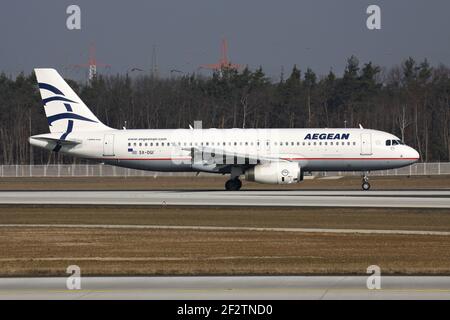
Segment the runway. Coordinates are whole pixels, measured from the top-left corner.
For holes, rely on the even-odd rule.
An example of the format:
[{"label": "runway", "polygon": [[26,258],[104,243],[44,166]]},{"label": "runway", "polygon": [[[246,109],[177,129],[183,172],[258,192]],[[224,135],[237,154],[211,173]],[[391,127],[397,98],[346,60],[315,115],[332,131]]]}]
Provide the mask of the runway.
[{"label": "runway", "polygon": [[0,278],[0,299],[85,299],[89,300],[102,299],[147,299],[170,300],[224,300],[228,299],[265,300],[285,299],[289,300],[304,299],[326,300],[341,299],[450,299],[450,277],[404,277],[382,276],[380,282],[381,289],[368,289],[366,276],[284,276],[204,277],[81,277],[81,290],[68,290],[66,284],[67,278]]},{"label": "runway", "polygon": [[65,205],[122,205],[195,206],[263,206],[268,207],[273,206],[318,207],[364,207],[431,208],[450,208],[450,191],[431,190],[389,191],[321,191],[288,190],[272,191],[241,191],[237,192],[217,191],[187,191],[183,190],[173,191],[160,190],[150,191],[124,191],[0,191],[0,204]]}]

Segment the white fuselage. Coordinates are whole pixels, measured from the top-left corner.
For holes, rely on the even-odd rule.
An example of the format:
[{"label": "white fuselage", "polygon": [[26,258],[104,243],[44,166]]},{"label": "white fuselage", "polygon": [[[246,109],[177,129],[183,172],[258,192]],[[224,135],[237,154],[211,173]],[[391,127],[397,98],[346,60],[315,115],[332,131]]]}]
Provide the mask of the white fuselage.
[{"label": "white fuselage", "polygon": [[[193,150],[207,150],[210,154],[221,153],[247,155],[258,158],[286,160],[298,162],[303,171],[364,171],[390,169],[406,166],[418,161],[419,155],[413,148],[399,143],[386,143],[386,141],[400,141],[394,135],[381,131],[366,129],[342,129],[187,129],[87,131],[71,132],[65,139],[80,142],[75,145],[63,145],[58,152],[119,166],[152,171],[201,171],[223,173],[230,172],[231,166],[211,166],[204,160],[194,159]],[[39,137],[50,137],[59,138],[58,134],[46,134],[31,137],[30,141],[33,145],[53,150],[57,143],[35,139]]]}]

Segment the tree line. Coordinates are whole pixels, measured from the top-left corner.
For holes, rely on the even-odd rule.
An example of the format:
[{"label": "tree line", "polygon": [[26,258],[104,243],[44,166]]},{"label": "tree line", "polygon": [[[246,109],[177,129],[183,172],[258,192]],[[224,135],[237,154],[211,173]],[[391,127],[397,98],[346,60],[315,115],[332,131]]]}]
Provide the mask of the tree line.
[{"label": "tree line", "polygon": [[[269,79],[261,67],[255,70],[225,68],[206,77],[195,74],[187,74],[173,78],[158,78],[147,75],[132,77],[127,75],[97,76],[89,85],[69,80],[68,82],[101,121],[114,128],[186,128],[196,120],[203,120],[203,127],[230,128],[259,128],[358,127],[360,123],[364,127],[390,132],[398,136],[407,144],[417,149],[423,161],[450,161],[450,69],[443,65],[432,67],[427,60],[419,61],[409,58],[398,65],[388,69],[377,66],[370,62],[362,64],[353,56],[347,60],[346,68],[341,76],[330,71],[327,75],[318,76],[310,67],[303,71],[295,65],[287,75],[281,74],[279,79],[275,81]],[[82,161],[30,147],[27,140],[30,135],[48,132],[48,127],[34,74],[21,74],[14,78],[6,76],[3,72],[0,76],[0,164],[26,164],[69,163]]]}]

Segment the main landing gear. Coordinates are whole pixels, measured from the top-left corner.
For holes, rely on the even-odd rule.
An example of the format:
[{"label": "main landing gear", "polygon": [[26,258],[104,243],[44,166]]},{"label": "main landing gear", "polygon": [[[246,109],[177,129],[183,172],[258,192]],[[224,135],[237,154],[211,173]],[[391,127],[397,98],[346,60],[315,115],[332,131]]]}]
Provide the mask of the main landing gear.
[{"label": "main landing gear", "polygon": [[242,183],[239,177],[244,173],[241,167],[235,166],[234,165],[231,169],[230,174],[230,178],[225,184],[225,189],[228,191],[238,191],[242,187]]},{"label": "main landing gear", "polygon": [[365,191],[369,190],[371,186],[370,187],[369,179],[367,173],[368,172],[364,172],[362,182],[362,189]]},{"label": "main landing gear", "polygon": [[225,183],[225,189],[228,191],[239,191],[242,186],[242,182],[238,179],[240,178],[233,178],[229,180]]}]

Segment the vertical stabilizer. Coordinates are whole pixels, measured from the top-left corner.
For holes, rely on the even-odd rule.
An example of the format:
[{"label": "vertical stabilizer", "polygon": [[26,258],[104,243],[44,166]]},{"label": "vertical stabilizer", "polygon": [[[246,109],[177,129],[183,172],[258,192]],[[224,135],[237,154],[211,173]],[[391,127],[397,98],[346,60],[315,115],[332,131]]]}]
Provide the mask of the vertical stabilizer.
[{"label": "vertical stabilizer", "polygon": [[103,124],[89,109],[72,89],[55,69],[49,69],[37,68],[35,72],[38,83],[41,96],[51,133],[62,133],[61,139],[65,139],[67,135],[74,131],[91,131],[108,130],[110,128]]}]

